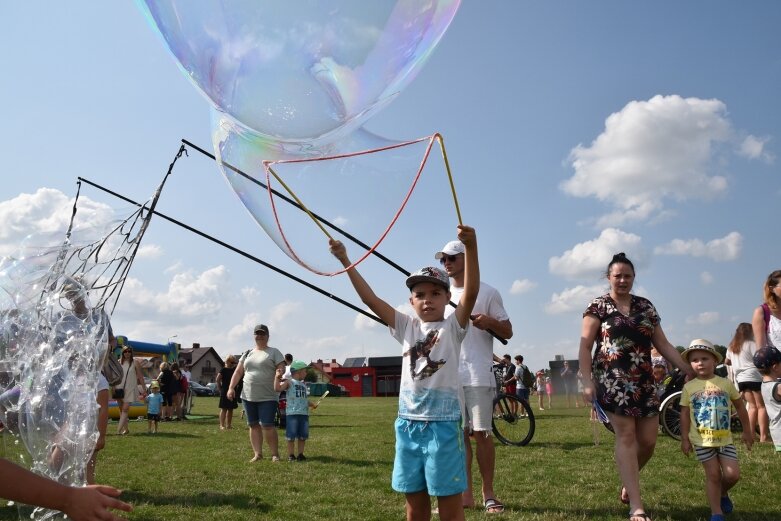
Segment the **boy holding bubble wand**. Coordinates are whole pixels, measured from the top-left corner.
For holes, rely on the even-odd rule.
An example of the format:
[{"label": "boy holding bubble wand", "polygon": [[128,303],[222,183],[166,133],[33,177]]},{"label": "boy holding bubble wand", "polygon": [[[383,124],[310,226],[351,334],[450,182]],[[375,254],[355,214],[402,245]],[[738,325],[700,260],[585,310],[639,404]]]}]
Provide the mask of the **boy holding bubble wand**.
[{"label": "boy holding bubble wand", "polygon": [[377,296],[349,260],[345,247],[340,241],[329,239],[330,251],[343,265],[358,296],[379,318],[389,325],[391,334],[403,345],[402,380],[400,389],[398,418],[395,423],[396,447],[392,483],[393,489],[405,494],[407,520],[431,519],[431,496],[437,496],[440,520],[456,521],[465,520],[461,496],[466,487],[466,465],[462,431],[462,417],[458,368],[459,355],[479,289],[479,270],[476,234],[473,228],[459,224],[457,236],[465,247],[465,267],[464,290],[455,312],[445,319],[444,312],[450,298],[450,279],[444,271],[436,267],[424,267],[407,278],[406,284],[410,291],[409,301],[415,312],[415,317],[403,314]]}]

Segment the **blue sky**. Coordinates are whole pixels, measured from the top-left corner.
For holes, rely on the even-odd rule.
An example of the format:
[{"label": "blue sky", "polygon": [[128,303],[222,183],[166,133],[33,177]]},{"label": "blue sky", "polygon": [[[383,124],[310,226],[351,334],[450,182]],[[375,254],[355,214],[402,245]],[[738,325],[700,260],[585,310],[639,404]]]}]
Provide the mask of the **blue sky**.
[{"label": "blue sky", "polygon": [[[625,251],[638,265],[635,290],[655,302],[669,339],[680,346],[699,336],[726,345],[739,321],[749,321],[767,274],[778,267],[779,247],[772,231],[780,200],[781,3],[769,0],[740,4],[732,2],[465,2],[419,76],[387,107],[367,122],[368,130],[399,140],[440,132],[444,135],[465,221],[478,229],[483,280],[501,290],[516,336],[496,353],[523,354],[536,369],[558,354],[576,357],[581,314],[590,299],[607,289],[601,273],[613,252]],[[0,37],[0,95],[5,107],[0,133],[3,179],[0,189],[0,253],[7,256],[30,231],[46,231],[64,224],[79,175],[140,201],[149,196],[166,171],[183,138],[211,149],[209,103],[191,86],[134,3],[72,2],[4,3]],[[356,318],[356,313],[285,278],[162,221],[153,221],[113,319],[117,333],[148,342],[164,342],[173,335],[185,346],[197,341],[226,354],[250,347],[253,324],[269,323],[272,344],[305,360],[398,354],[399,348],[384,329]],[[356,304],[346,277],[321,277],[308,273],[286,257],[248,215],[213,163],[195,153],[180,160],[160,202],[159,210],[214,235]],[[431,255],[454,235],[456,222],[446,186],[428,181],[379,250],[410,270],[433,262]],[[377,292],[395,306],[405,306],[407,295],[401,274],[370,258],[360,268]],[[83,196],[112,205],[117,202],[85,187]]]}]

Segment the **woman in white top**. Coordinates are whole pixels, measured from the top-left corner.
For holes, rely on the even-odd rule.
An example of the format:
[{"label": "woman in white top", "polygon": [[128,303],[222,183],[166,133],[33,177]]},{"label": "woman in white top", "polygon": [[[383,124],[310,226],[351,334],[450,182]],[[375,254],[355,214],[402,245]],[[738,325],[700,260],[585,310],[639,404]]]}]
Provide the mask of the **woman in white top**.
[{"label": "woman in white top", "polygon": [[125,346],[122,350],[121,359],[120,359],[123,370],[123,381],[114,389],[124,389],[124,396],[116,399],[120,409],[120,418],[117,433],[121,435],[129,434],[129,410],[131,403],[143,399],[144,395],[143,391],[144,387],[143,373],[138,361],[133,358],[133,349],[129,346]]},{"label": "woman in white top", "polygon": [[757,369],[753,362],[753,356],[757,349],[752,330],[752,325],[748,323],[742,323],[738,326],[727,351],[725,362],[731,369],[735,383],[748,405],[747,409],[751,431],[755,432],[759,424],[760,442],[768,441],[769,421],[761,391],[762,376]]},{"label": "woman in white top", "polygon": [[754,337],[756,344],[760,347],[772,346],[781,349],[781,270],[775,270],[768,276],[763,288],[764,303],[755,309],[752,320],[752,325]]}]

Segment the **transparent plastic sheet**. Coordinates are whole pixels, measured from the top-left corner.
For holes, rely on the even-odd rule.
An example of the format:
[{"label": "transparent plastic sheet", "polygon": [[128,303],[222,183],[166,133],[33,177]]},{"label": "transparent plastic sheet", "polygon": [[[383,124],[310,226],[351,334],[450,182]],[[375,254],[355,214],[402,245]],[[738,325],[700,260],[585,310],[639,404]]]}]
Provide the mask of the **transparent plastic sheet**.
[{"label": "transparent plastic sheet", "polygon": [[[86,198],[81,199],[85,212],[80,213],[77,196],[69,230],[28,236],[15,254],[0,260],[0,419],[6,426],[10,435],[3,435],[7,453],[17,455],[18,463],[38,474],[69,485],[82,486],[86,484],[85,471],[98,438],[96,397],[99,374],[108,351],[109,316],[104,310],[114,305],[145,227],[146,207],[113,209],[95,204]],[[20,506],[20,515],[26,518],[46,520],[65,518],[61,513],[44,509]],[[100,212],[89,211],[99,207]]]}]

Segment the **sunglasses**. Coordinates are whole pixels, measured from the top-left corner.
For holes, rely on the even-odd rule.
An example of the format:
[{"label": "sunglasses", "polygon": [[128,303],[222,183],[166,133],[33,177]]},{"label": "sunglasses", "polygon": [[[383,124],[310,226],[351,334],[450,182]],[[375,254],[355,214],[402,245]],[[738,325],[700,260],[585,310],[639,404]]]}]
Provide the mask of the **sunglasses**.
[{"label": "sunglasses", "polygon": [[264,331],[258,331],[253,334],[256,336],[264,336],[268,334]]},{"label": "sunglasses", "polygon": [[456,261],[458,257],[457,255],[443,255],[440,259],[440,264],[444,265],[447,262],[451,262],[451,263]]}]

